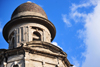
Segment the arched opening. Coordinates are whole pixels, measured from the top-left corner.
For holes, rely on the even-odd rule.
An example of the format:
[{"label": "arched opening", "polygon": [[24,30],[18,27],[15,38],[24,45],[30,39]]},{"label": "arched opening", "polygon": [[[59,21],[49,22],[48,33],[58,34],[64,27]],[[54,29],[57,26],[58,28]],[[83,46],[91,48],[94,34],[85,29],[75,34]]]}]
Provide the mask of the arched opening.
[{"label": "arched opening", "polygon": [[9,35],[8,39],[9,43],[9,47],[10,49],[14,48],[15,40],[14,34],[15,36],[14,31]]},{"label": "arched opening", "polygon": [[19,67],[18,64],[17,65],[13,65],[13,67]]},{"label": "arched opening", "polygon": [[41,41],[41,34],[39,32],[35,31],[34,33],[33,31],[33,41]]},{"label": "arched opening", "polygon": [[14,38],[13,36],[12,41],[12,45],[14,49],[15,44],[13,43],[15,43]]},{"label": "arched opening", "polygon": [[58,65],[54,66],[57,67],[58,67]]}]

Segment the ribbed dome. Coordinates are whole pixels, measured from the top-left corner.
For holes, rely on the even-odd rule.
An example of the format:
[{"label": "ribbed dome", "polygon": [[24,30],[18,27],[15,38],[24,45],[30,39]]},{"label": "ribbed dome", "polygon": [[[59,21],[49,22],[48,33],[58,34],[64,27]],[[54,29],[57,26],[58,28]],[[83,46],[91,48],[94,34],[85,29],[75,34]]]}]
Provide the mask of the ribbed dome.
[{"label": "ribbed dome", "polygon": [[14,11],[12,15],[11,19],[22,16],[31,15],[39,16],[42,17],[47,18],[47,16],[45,12],[41,7],[34,3],[30,2],[25,2],[27,3],[24,3],[17,7]]}]

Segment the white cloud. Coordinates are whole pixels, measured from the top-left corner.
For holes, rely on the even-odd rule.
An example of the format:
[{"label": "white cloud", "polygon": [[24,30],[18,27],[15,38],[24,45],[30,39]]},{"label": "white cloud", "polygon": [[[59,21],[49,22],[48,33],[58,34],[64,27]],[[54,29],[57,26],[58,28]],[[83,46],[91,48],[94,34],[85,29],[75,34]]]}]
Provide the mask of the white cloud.
[{"label": "white cloud", "polygon": [[[83,40],[85,44],[85,45],[87,48],[85,52],[81,54],[86,58],[83,62],[82,65],[82,67],[100,67],[100,63],[99,65],[100,59],[100,0],[90,0],[90,2],[88,3],[81,4],[77,5],[73,4],[72,6],[73,8],[72,9],[72,13],[71,13],[73,17],[73,19],[76,19],[77,16],[79,18],[76,20],[80,20],[80,17],[84,18],[84,24],[85,22],[84,29],[85,30],[79,30],[78,32],[80,33],[79,37],[82,38],[83,38]],[[87,7],[91,6],[92,4],[94,7],[93,12],[87,14],[78,12],[78,9],[79,7],[82,11],[82,7],[86,8]],[[76,67],[80,65],[76,64],[75,65],[74,67],[76,66]],[[81,21],[83,21],[82,19]]]},{"label": "white cloud", "polygon": [[52,44],[62,49],[57,43],[58,42],[52,42]]},{"label": "white cloud", "polygon": [[79,67],[80,65],[78,61],[77,62],[76,58],[72,57],[72,58],[74,65],[73,67]]},{"label": "white cloud", "polygon": [[86,15],[87,14],[77,12],[76,10],[73,14],[73,17],[85,17]]},{"label": "white cloud", "polygon": [[2,28],[0,28],[0,32],[2,32]]},{"label": "white cloud", "polygon": [[2,27],[1,26],[2,26],[0,21],[0,31],[1,33],[2,31]]},{"label": "white cloud", "polygon": [[100,59],[100,47],[99,49],[100,45],[100,2],[98,2],[94,9],[94,12],[93,13],[89,13],[86,19],[86,24],[85,25],[86,31],[85,29],[86,35],[86,39],[85,37],[84,41],[87,47],[86,56],[85,54],[86,59],[82,66],[83,67],[100,67],[100,63],[99,65]]},{"label": "white cloud", "polygon": [[[70,17],[76,22],[82,21],[80,22],[84,21],[85,17],[86,19],[87,14],[83,13],[81,13],[77,10],[82,8],[84,8],[82,7],[86,8],[92,5],[89,1],[89,3],[85,3],[77,5],[76,4],[72,4],[71,9]],[[84,19],[79,19],[82,18]]]},{"label": "white cloud", "polygon": [[69,21],[69,19],[67,19],[67,15],[66,14],[62,14],[62,18],[63,22],[65,22],[67,26],[67,27],[71,27],[72,25]]},{"label": "white cloud", "polygon": [[91,3],[82,3],[84,4],[75,5],[77,4],[72,4],[71,11],[76,11],[78,8],[87,7],[91,6]]},{"label": "white cloud", "polygon": [[78,35],[78,38],[83,39],[81,38],[85,38],[86,32],[83,30],[81,29],[77,31]]},{"label": "white cloud", "polygon": [[30,2],[35,3],[35,1],[34,1],[26,1],[28,2],[32,3]]},{"label": "white cloud", "polygon": [[[79,21],[83,22],[87,15],[83,13],[81,13],[76,10],[77,11],[71,12],[70,16],[75,22],[79,22]],[[83,20],[81,19],[79,18],[83,18]]]},{"label": "white cloud", "polygon": [[31,3],[31,1],[26,1],[29,2]]},{"label": "white cloud", "polygon": [[58,46],[57,42],[52,42],[53,45]]}]

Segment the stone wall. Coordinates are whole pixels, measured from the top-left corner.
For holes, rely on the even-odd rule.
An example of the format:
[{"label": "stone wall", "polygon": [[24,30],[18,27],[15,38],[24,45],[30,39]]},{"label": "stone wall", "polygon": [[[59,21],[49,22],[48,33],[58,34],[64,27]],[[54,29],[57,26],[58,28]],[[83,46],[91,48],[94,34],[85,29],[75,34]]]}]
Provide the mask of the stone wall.
[{"label": "stone wall", "polygon": [[40,40],[39,41],[49,42],[50,44],[51,40],[51,35],[49,30],[44,26],[40,24],[30,22],[28,23],[22,23],[19,25],[13,26],[13,27],[10,31],[8,36],[9,42],[9,48],[12,49],[17,47],[21,47],[23,43],[32,42],[30,41],[38,40],[36,41]]}]

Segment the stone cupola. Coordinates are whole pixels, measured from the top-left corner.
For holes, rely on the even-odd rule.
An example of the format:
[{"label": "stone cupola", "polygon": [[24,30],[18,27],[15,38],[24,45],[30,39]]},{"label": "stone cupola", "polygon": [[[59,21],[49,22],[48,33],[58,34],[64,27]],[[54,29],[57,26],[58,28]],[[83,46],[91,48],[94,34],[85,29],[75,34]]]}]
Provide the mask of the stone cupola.
[{"label": "stone cupola", "polygon": [[0,49],[0,67],[69,67],[74,66],[68,61],[67,57],[67,54],[60,48],[59,47],[54,45],[51,43],[53,40],[56,34],[56,30],[55,27],[52,22],[49,21],[45,12],[40,6],[34,3],[30,2],[26,2],[18,6],[14,11],[11,17],[11,20],[4,26],[3,31],[3,35],[5,39],[8,43],[9,45],[9,49]]},{"label": "stone cupola", "polygon": [[9,44],[9,47],[10,49],[22,46],[22,44],[27,43],[33,41],[40,41],[52,43],[50,42],[54,39],[56,32],[55,26],[47,19],[47,16],[45,12],[41,7],[34,3],[30,2],[25,2],[27,3],[22,4],[15,9],[12,15],[11,19],[4,27],[3,31],[3,35],[5,39]]}]

